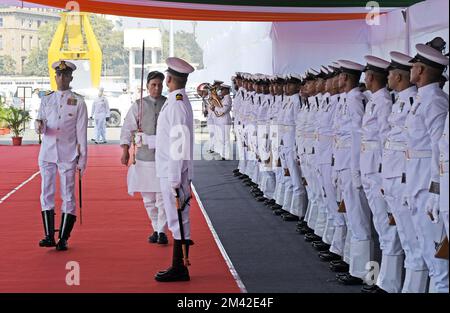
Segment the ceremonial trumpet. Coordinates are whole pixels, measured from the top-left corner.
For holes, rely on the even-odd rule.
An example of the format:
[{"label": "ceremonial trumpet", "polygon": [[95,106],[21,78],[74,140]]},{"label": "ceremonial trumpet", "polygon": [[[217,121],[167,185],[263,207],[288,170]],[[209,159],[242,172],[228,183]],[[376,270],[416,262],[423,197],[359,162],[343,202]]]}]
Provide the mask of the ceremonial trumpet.
[{"label": "ceremonial trumpet", "polygon": [[218,91],[219,87],[214,86],[208,83],[201,83],[197,88],[197,92],[199,96],[203,99],[207,99],[206,100],[211,107],[217,107],[222,108],[223,106],[222,102],[218,93]]}]

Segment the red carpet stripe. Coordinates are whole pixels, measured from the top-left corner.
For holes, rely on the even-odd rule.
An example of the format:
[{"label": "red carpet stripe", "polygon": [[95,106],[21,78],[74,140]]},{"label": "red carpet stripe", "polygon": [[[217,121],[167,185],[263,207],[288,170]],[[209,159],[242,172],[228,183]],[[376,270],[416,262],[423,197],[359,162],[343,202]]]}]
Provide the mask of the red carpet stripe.
[{"label": "red carpet stripe", "polygon": [[[69,242],[69,250],[65,252],[58,252],[50,248],[40,248],[37,243],[43,234],[39,202],[40,176],[36,177],[0,205],[0,250],[2,254],[0,261],[0,292],[183,292],[240,292],[218,248],[196,201],[193,201],[191,212],[193,239],[195,243],[191,250],[190,282],[161,284],[154,281],[153,277],[156,272],[168,266],[171,260],[172,246],[151,245],[146,242],[150,231],[150,224],[141,200],[137,197],[129,197],[126,192],[126,168],[120,165],[120,148],[116,146],[89,146],[88,169],[83,180],[83,225],[76,225]],[[25,167],[18,166],[8,158],[2,159],[11,163],[8,172],[8,182],[12,189],[36,170],[31,164],[37,164],[37,147],[24,147],[12,150],[2,147],[2,153],[13,153],[16,160],[24,160]],[[80,286],[68,286],[65,281],[67,272],[66,265],[70,261],[77,261],[80,266]],[[59,227],[59,200],[57,200],[57,219]],[[2,164],[1,174],[5,171]],[[25,169],[30,170],[25,176]]]}]

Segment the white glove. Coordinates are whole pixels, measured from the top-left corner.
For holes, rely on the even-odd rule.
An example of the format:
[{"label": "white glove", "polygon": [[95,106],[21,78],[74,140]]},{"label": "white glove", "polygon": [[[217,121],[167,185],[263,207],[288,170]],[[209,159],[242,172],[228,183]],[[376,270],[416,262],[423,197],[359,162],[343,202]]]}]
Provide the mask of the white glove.
[{"label": "white glove", "polygon": [[85,176],[84,175],[84,173],[86,169],[85,165],[79,164],[77,164],[77,169],[79,172],[81,177]]},{"label": "white glove", "polygon": [[352,173],[352,182],[354,187],[358,189],[362,188],[361,175],[359,171],[355,172],[357,173]]},{"label": "white glove", "polygon": [[176,189],[180,187],[181,184],[178,182],[169,182],[172,189]]},{"label": "white glove", "polygon": [[35,130],[37,134],[44,134],[46,131],[46,122],[47,121],[43,120],[36,119],[34,123],[35,127]]},{"label": "white glove", "polygon": [[428,214],[432,216],[432,223],[438,223],[439,221],[439,206],[440,198],[439,194],[431,193],[429,195],[429,199],[428,199],[425,207]]}]

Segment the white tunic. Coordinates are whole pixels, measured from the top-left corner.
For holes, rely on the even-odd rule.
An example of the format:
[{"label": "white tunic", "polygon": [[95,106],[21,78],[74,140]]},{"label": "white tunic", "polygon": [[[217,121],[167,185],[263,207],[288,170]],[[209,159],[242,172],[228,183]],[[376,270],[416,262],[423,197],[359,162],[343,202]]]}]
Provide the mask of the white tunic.
[{"label": "white tunic", "polygon": [[94,101],[92,105],[92,109],[91,114],[94,118],[100,119],[103,118],[110,117],[110,113],[109,104],[107,98],[103,96],[99,97],[97,97]]},{"label": "white tunic", "polygon": [[193,115],[192,108],[187,96],[184,88],[170,92],[168,98],[160,112],[157,123],[156,142],[156,173],[159,178],[166,178],[173,185],[181,184],[181,174],[188,170],[188,179],[192,181],[193,173],[193,144],[194,140],[193,125]]},{"label": "white tunic", "polygon": [[78,164],[82,169],[86,167],[87,155],[87,120],[88,122],[87,109],[83,97],[69,90],[57,91],[43,97],[41,103],[38,114],[38,119],[44,120],[46,125],[42,140],[42,143],[39,155],[39,160],[53,163],[64,162],[74,162],[79,155]]}]

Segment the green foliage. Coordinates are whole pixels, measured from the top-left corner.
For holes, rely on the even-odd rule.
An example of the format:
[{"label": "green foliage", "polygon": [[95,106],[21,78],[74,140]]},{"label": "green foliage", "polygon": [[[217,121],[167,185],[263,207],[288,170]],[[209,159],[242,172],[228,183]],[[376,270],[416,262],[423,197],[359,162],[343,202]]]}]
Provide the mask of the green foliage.
[{"label": "green foliage", "polygon": [[[103,17],[93,14],[90,17],[91,24],[103,54],[102,75],[128,75],[128,52],[123,46],[123,31],[113,30],[114,26],[112,22]],[[28,57],[27,62],[24,67],[24,75],[48,76],[48,69],[47,65],[48,55],[48,48],[50,45],[59,22],[50,22],[42,25],[39,29],[38,36],[40,39],[40,47],[33,48]]]},{"label": "green foliage", "polygon": [[8,107],[10,108],[5,108],[1,109],[0,116],[0,120],[6,122],[6,126],[10,129],[14,137],[20,137],[23,133],[25,131],[25,127],[26,123],[30,121],[31,119],[29,112],[22,109],[17,108],[13,107]]},{"label": "green foliage", "polygon": [[16,63],[14,59],[10,56],[8,55],[4,55],[0,57],[0,75],[9,75],[14,74],[15,70]]},{"label": "green foliage", "polygon": [[[174,56],[184,59],[190,63],[199,64],[198,69],[203,69],[203,52],[201,48],[196,41],[194,33],[190,33],[183,31],[178,31],[174,33]],[[163,47],[162,56],[163,60],[169,57],[169,32],[165,30],[162,34],[162,43]]]}]

